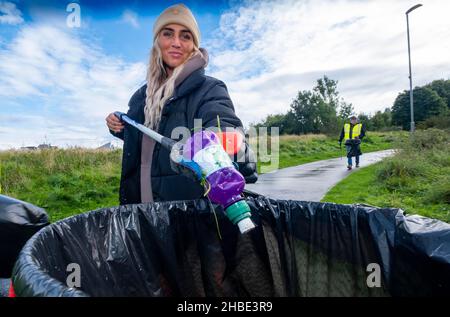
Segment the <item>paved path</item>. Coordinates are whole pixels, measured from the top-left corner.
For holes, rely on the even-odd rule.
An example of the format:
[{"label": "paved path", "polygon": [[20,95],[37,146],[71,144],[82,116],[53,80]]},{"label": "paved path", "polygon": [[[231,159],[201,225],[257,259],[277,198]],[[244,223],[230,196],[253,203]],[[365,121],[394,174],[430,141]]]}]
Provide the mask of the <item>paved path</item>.
[{"label": "paved path", "polygon": [[[281,169],[265,174],[260,175],[256,184],[247,184],[245,188],[251,191],[276,199],[315,201],[320,201],[330,188],[357,169],[350,171],[346,171],[347,159],[344,155],[343,159],[338,158],[314,162]],[[361,157],[361,168],[377,162],[388,156],[393,155],[393,150],[387,150],[378,152],[364,153]]]}]

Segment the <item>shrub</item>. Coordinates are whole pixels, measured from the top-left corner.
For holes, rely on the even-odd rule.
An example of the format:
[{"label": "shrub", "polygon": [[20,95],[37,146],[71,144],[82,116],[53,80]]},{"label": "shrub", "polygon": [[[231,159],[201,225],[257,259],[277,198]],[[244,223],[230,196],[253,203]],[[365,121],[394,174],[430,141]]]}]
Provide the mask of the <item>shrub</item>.
[{"label": "shrub", "polygon": [[386,159],[384,163],[380,167],[377,171],[376,175],[378,180],[383,181],[392,177],[406,178],[419,176],[423,176],[427,170],[426,166],[426,162],[416,159],[407,158],[403,155],[398,155],[398,156]]},{"label": "shrub", "polygon": [[425,130],[417,130],[408,140],[408,142],[403,143],[403,148],[415,151],[425,149],[432,149],[438,147],[447,146],[450,141],[450,135],[445,131],[433,128]]},{"label": "shrub", "polygon": [[435,203],[443,203],[450,204],[450,176],[446,175],[446,176],[430,186],[430,187],[426,193],[424,199],[426,202]]}]

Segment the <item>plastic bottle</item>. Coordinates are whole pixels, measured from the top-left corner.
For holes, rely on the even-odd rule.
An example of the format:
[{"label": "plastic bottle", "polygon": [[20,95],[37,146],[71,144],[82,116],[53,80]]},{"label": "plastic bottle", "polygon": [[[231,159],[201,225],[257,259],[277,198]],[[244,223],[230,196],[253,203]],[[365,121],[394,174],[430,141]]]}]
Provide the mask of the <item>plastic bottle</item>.
[{"label": "plastic bottle", "polygon": [[219,204],[223,207],[228,217],[233,223],[238,225],[241,233],[244,233],[254,228],[255,226],[251,219],[250,207],[241,195],[245,185],[245,179],[234,166],[229,156],[225,151],[218,136],[214,132],[207,130],[195,132],[186,142],[183,147],[183,156],[185,160],[191,160],[200,166],[202,173],[211,187],[207,195],[214,203]]}]

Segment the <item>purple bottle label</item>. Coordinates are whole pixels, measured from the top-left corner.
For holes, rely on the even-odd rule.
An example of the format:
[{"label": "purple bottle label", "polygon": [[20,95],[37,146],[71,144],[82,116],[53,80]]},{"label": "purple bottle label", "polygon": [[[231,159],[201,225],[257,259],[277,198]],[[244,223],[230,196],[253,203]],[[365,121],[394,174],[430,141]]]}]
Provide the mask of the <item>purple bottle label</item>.
[{"label": "purple bottle label", "polygon": [[211,186],[211,189],[208,194],[209,198],[214,202],[219,204],[226,208],[233,203],[242,199],[241,194],[244,188],[245,184],[245,180],[241,174],[233,167],[231,168],[225,168],[218,170],[207,177],[206,179]]},{"label": "purple bottle label", "polygon": [[195,132],[192,137],[188,139],[186,143],[183,147],[183,157],[187,160],[194,160],[200,167],[205,178],[210,185],[210,189],[208,196],[213,202],[221,205],[225,208],[234,203],[242,199],[241,194],[245,185],[245,179],[234,166],[229,156],[224,149],[219,138],[214,132],[207,130]]}]

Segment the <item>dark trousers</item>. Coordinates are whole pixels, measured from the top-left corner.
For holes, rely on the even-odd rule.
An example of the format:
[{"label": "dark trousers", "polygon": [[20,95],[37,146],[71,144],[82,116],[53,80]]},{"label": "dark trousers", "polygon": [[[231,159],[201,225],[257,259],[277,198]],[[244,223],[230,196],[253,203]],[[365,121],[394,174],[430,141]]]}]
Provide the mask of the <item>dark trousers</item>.
[{"label": "dark trousers", "polygon": [[348,165],[351,166],[352,166],[352,158],[354,155],[355,159],[356,165],[359,165],[360,159],[359,161],[360,151],[360,145],[358,144],[352,144],[350,145],[346,145],[347,156],[348,160]]}]

